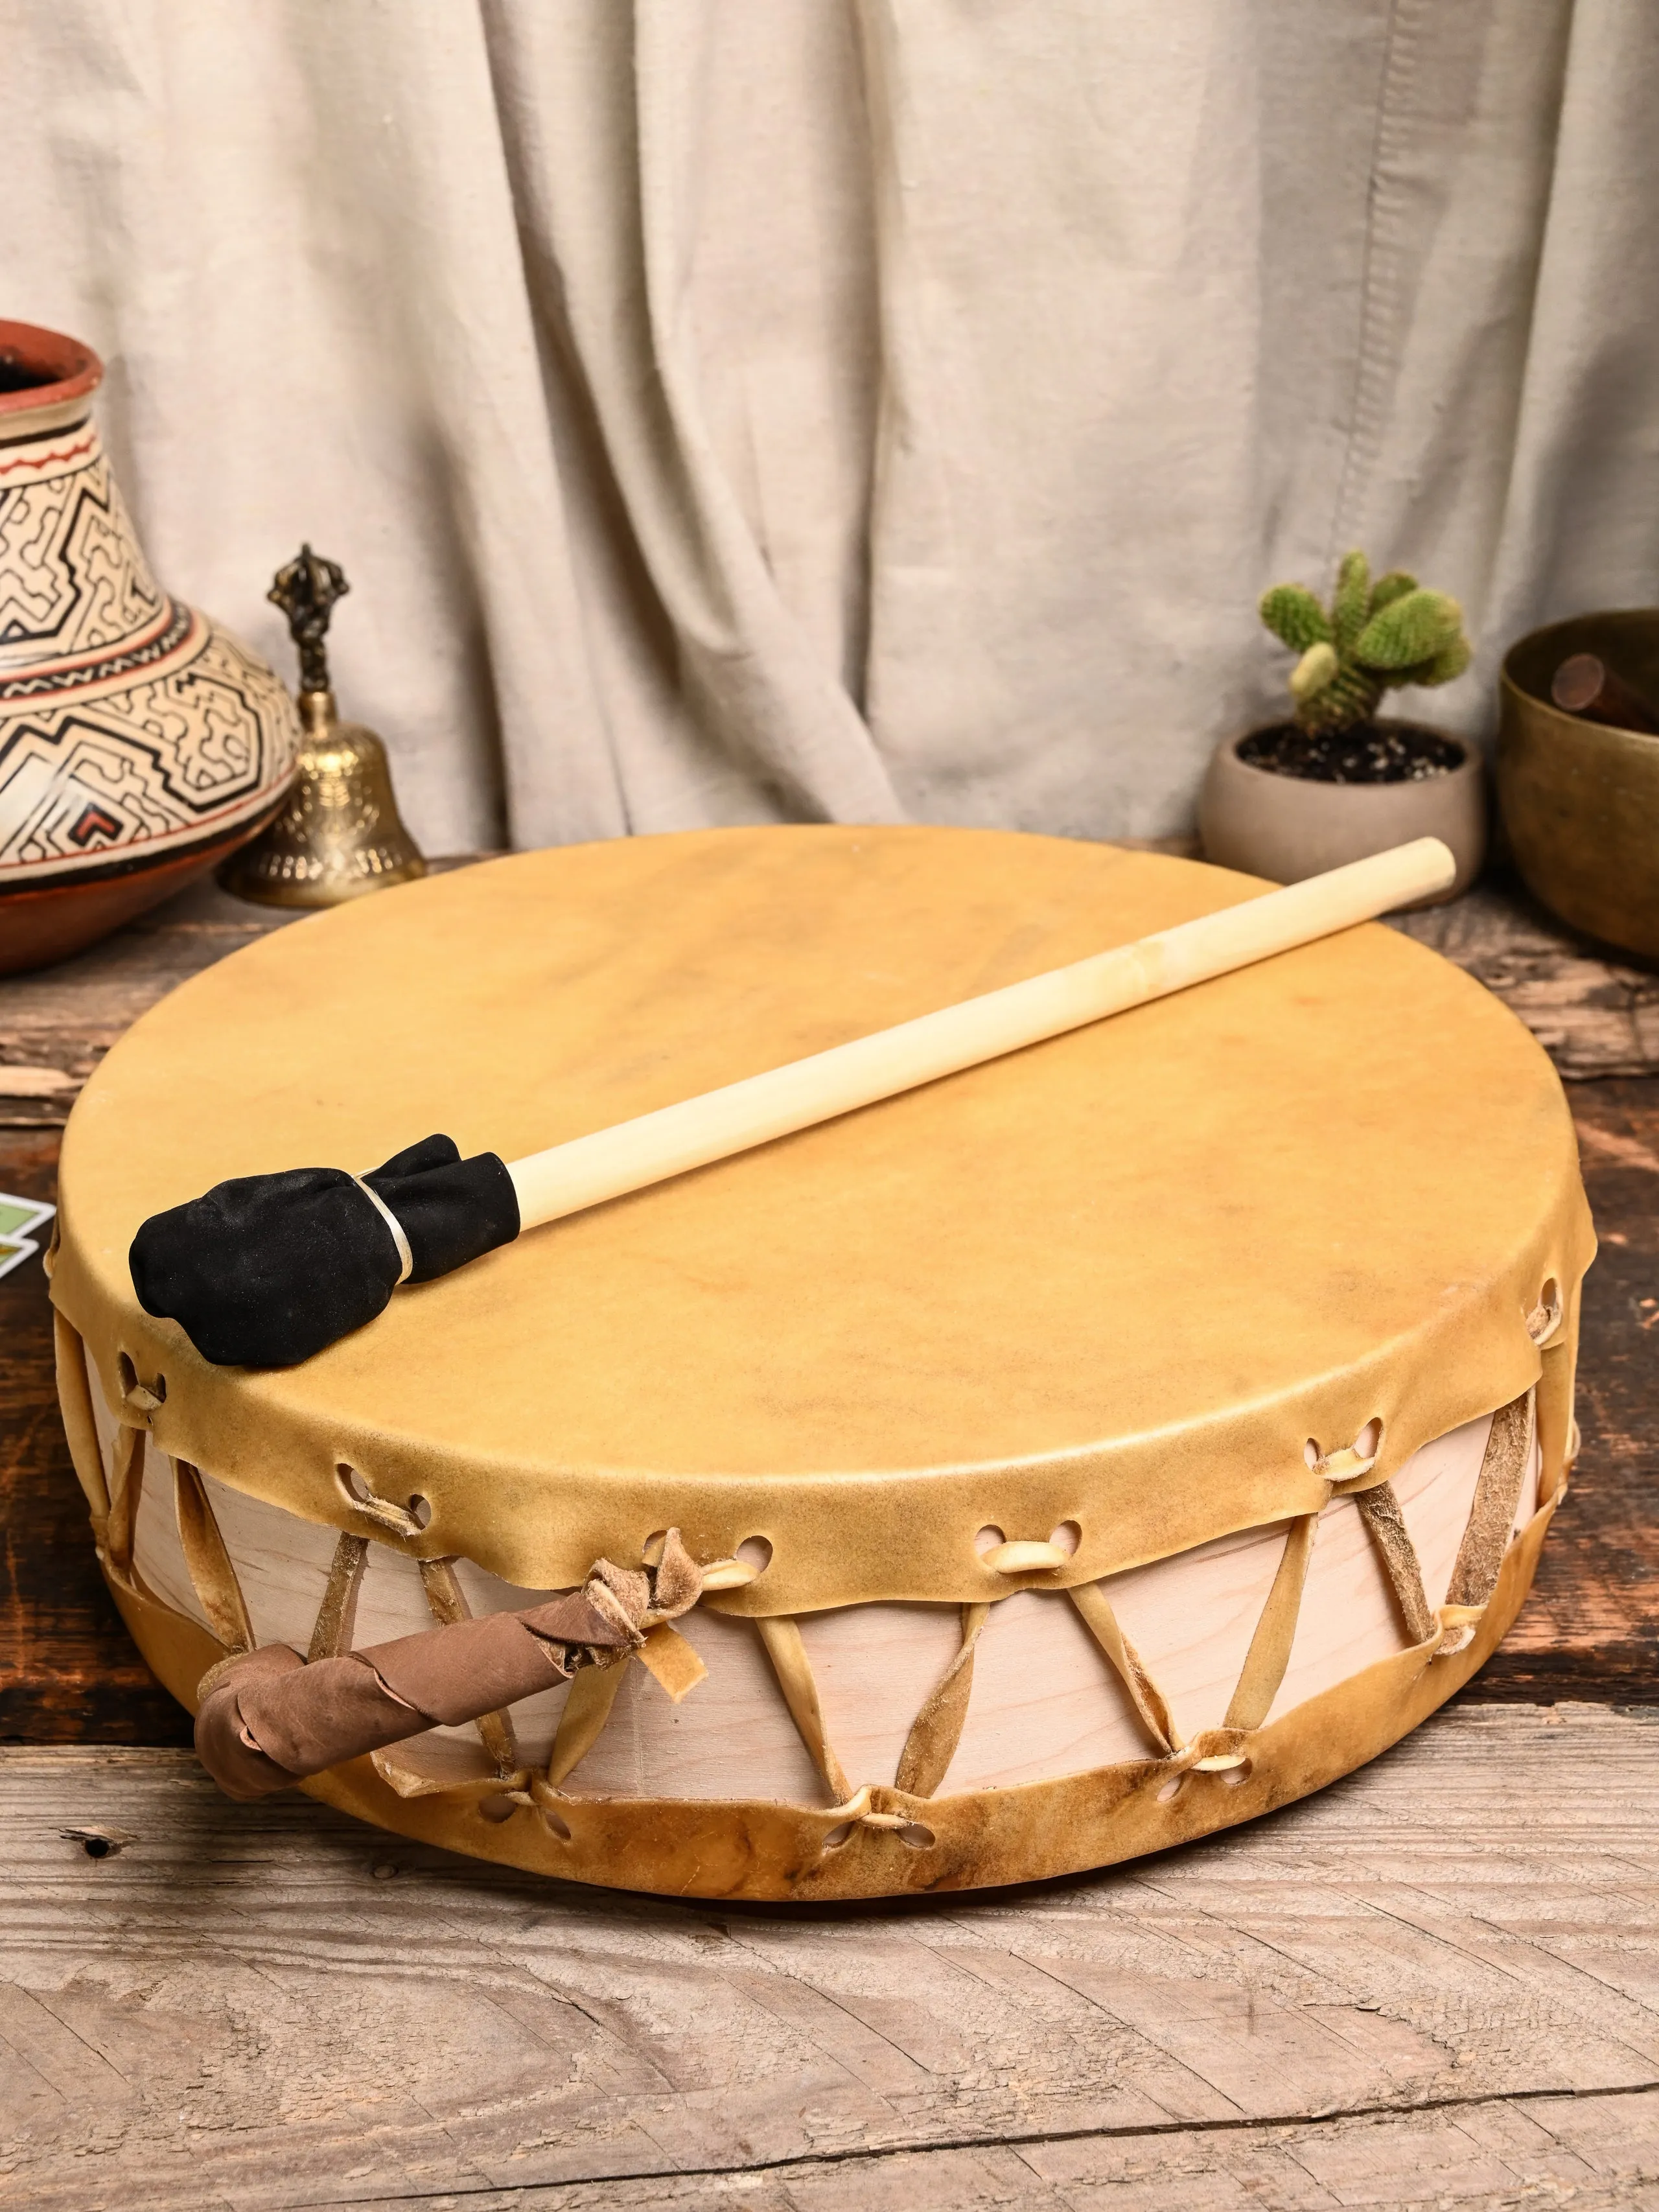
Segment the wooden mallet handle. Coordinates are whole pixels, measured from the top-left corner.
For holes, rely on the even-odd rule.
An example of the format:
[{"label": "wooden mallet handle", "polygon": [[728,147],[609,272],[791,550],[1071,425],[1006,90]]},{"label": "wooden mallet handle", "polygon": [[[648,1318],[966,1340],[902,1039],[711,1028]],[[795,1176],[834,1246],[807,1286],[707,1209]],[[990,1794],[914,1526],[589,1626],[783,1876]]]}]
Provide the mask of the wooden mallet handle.
[{"label": "wooden mallet handle", "polygon": [[508,1165],[526,1230],[781,1137],[1360,923],[1448,888],[1456,873],[1453,854],[1440,840],[1425,837],[1041,975],[526,1157]]}]

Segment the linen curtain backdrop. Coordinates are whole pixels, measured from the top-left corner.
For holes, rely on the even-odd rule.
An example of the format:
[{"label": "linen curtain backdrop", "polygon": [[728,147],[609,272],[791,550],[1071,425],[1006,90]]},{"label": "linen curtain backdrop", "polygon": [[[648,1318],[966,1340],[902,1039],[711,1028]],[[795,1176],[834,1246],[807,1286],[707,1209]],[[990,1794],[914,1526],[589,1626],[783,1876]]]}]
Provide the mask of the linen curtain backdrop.
[{"label": "linen curtain backdrop", "polygon": [[0,0],[0,313],[70,330],[106,358],[101,422],[156,573],[294,672],[265,585],[304,537],[349,570],[332,654],[342,708],[388,737],[404,812],[428,851],[544,843],[742,820],[918,818],[1111,836],[1183,832],[1212,744],[1279,709],[1287,661],[1255,623],[1260,590],[1287,576],[1324,587],[1351,543],[1460,596],[1480,652],[1469,677],[1417,705],[1465,732],[1490,730],[1497,660],[1521,629],[1578,609],[1659,599],[1659,34],[1643,0]]}]

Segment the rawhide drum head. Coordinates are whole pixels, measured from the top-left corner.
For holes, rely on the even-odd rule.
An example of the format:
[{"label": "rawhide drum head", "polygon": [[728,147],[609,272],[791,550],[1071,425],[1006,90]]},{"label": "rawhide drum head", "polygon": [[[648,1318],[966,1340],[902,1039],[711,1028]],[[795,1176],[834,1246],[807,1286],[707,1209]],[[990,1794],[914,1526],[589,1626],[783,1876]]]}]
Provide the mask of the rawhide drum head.
[{"label": "rawhide drum head", "polygon": [[1103,845],[971,830],[764,828],[658,836],[515,856],[416,884],[280,930],[185,984],[136,1024],[87,1085],[65,1135],[54,1279],[64,1413],[109,1586],[148,1662],[186,1705],[211,1666],[252,1644],[327,1656],[580,1589],[598,1560],[637,1571],[677,1529],[692,1560],[738,1562],[679,1619],[570,1681],[316,1774],[313,1794],[392,1831],[547,1874],[677,1894],[810,1900],[1003,1883],[1118,1862],[1248,1819],[1344,1775],[1419,1723],[1482,1663],[1521,1604],[1571,1461],[1578,1282],[1594,1249],[1567,1105],[1546,1054],[1504,1006],[1459,969],[1383,924],[1364,926],[534,1231],[442,1279],[398,1290],[381,1318],[296,1367],[217,1368],[136,1301],[126,1254],[141,1221],[225,1178],[326,1163],[361,1172],[435,1129],[508,1160],[1260,893],[1250,878]]}]

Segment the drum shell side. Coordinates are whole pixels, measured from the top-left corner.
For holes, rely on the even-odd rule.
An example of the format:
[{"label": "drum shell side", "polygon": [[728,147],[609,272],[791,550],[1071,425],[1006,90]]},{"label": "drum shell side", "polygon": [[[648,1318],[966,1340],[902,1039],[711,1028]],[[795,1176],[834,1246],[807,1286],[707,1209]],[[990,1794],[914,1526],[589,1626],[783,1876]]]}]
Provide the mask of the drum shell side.
[{"label": "drum shell side", "polygon": [[[583,1798],[532,1787],[527,1802],[503,1799],[501,1783],[486,1778],[411,1796],[393,1790],[370,1759],[355,1760],[303,1785],[323,1802],[404,1835],[504,1863],[604,1886],[761,1901],[807,1901],[992,1886],[1110,1864],[1229,1826],[1326,1785],[1400,1739],[1469,1678],[1502,1638],[1529,1588],[1539,1548],[1565,1488],[1577,1338],[1566,1316],[1543,1354],[1537,1411],[1540,1506],[1509,1550],[1475,1639],[1463,1653],[1436,1658],[1431,1644],[1410,1646],[1361,1670],[1250,1732],[1243,1778],[1194,1772],[1171,1802],[1169,1761],[1148,1757],[1031,1784],[924,1798],[879,1785],[867,1792],[867,1809],[930,1839],[920,1846],[888,1830],[854,1827],[846,1844],[826,1849],[825,1836],[846,1827],[838,1809],[750,1799]],[[105,1538],[107,1494],[82,1467],[106,1578],[129,1629],[157,1674],[183,1705],[194,1708],[196,1682],[225,1652],[200,1625],[161,1602],[112,1561]],[[63,1368],[65,1413],[86,1455],[72,1364]]]},{"label": "drum shell side", "polygon": [[[1217,1776],[1199,1776],[1170,1803],[1158,1799],[1166,1769],[1152,1759],[1012,1789],[923,1800],[886,1789],[872,1792],[871,1808],[926,1826],[936,1840],[920,1850],[887,1831],[863,1829],[826,1861],[824,1836],[844,1824],[838,1814],[758,1801],[558,1801],[563,1837],[527,1806],[502,1821],[480,1808],[500,1803],[501,1784],[487,1780],[426,1797],[398,1796],[366,1758],[303,1783],[305,1793],[378,1827],[469,1856],[593,1886],[748,1902],[813,1902],[988,1887],[1104,1868],[1235,1826],[1310,1794],[1379,1755],[1423,1722],[1470,1679],[1502,1640],[1530,1589],[1543,1540],[1559,1500],[1559,1490],[1510,1550],[1480,1632],[1464,1652],[1443,1662],[1411,1647],[1297,1708],[1253,1738],[1251,1772],[1237,1786]],[[195,1682],[221,1650],[199,1626],[107,1577],[116,1604],[149,1664],[180,1702],[193,1706]]]}]

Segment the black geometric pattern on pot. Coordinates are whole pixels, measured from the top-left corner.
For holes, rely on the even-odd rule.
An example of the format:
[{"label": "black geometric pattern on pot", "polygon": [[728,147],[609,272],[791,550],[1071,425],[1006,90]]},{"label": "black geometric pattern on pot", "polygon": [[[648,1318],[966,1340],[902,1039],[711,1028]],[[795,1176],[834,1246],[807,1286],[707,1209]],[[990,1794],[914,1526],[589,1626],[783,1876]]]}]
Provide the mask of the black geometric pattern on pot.
[{"label": "black geometric pattern on pot", "polygon": [[87,653],[120,644],[155,622],[163,611],[163,599],[137,548],[122,502],[96,439],[88,433],[88,453],[68,495],[51,441],[41,441],[40,476],[23,473],[34,459],[28,449],[3,465],[16,473],[0,475],[0,664]]},{"label": "black geometric pattern on pot", "polygon": [[77,660],[70,665],[53,663],[9,678],[0,678],[0,707],[19,701],[83,690],[124,675],[131,675],[168,657],[186,640],[194,617],[186,605],[168,599],[163,602],[167,616],[163,626],[150,637],[94,661]]},{"label": "black geometric pattern on pot", "polygon": [[233,824],[238,815],[257,810],[287,748],[289,709],[275,677],[226,634],[210,626],[200,652],[159,678],[75,706],[49,707],[12,722],[0,739],[0,870],[92,859],[112,845],[191,837],[214,822]]}]

